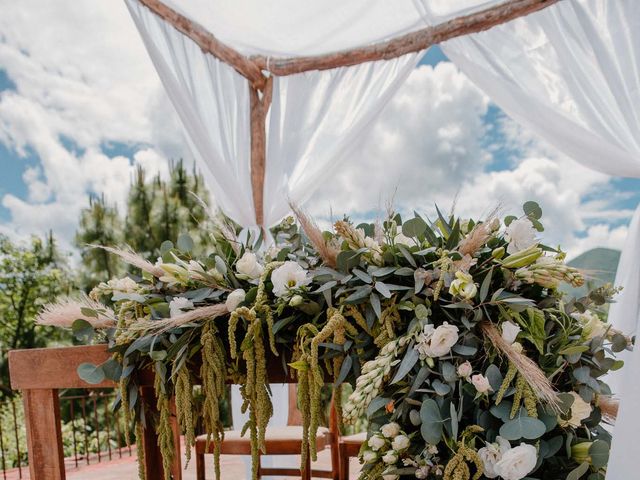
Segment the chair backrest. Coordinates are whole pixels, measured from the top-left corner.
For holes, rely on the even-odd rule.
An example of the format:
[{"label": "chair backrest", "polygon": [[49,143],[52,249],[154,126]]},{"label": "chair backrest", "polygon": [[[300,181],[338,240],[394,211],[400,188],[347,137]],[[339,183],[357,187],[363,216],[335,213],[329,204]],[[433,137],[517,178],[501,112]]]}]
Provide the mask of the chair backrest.
[{"label": "chair backrest", "polygon": [[298,426],[302,425],[302,414],[298,408],[297,395],[297,384],[293,383],[288,383],[288,420],[287,425],[292,426]]},{"label": "chair backrest", "polygon": [[[298,426],[302,425],[302,414],[298,407],[297,384],[291,382],[288,386],[288,420],[287,425],[292,426]],[[329,429],[336,439],[340,436],[339,427],[338,416],[334,398],[335,390],[331,398],[329,417]]]}]

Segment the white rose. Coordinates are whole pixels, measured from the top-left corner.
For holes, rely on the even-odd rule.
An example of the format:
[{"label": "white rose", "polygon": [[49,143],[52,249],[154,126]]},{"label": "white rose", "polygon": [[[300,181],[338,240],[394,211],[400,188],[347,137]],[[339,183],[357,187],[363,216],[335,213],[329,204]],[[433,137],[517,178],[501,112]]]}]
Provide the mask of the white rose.
[{"label": "white rose", "polygon": [[513,220],[505,230],[505,238],[509,243],[507,250],[508,254],[513,254],[537,244],[536,233],[537,233],[531,222],[528,218],[524,217],[519,219]]},{"label": "white rose", "polygon": [[464,378],[468,378],[472,373],[473,369],[471,364],[469,361],[465,361],[465,362],[458,366],[457,371],[459,377]]},{"label": "white rose", "polygon": [[496,478],[499,474],[496,469],[496,465],[499,460],[501,460],[503,454],[511,448],[509,442],[501,437],[499,435],[496,439],[497,443],[488,443],[485,447],[478,449],[478,454],[482,461],[484,468],[484,475],[488,478]]},{"label": "white rose", "polygon": [[129,277],[125,277],[120,279],[113,279],[107,282],[108,287],[113,291],[116,292],[131,293],[137,291],[138,285],[134,280]]},{"label": "white rose", "polygon": [[405,435],[397,435],[393,440],[391,445],[393,449],[393,450],[400,451],[405,449],[409,447],[410,445],[410,439]]},{"label": "white rose", "polygon": [[495,466],[498,473],[504,480],[520,480],[528,475],[535,468],[537,461],[537,449],[532,445],[524,443],[516,447],[510,449],[503,453],[502,457]]},{"label": "white rose", "polygon": [[430,357],[440,357],[448,354],[453,346],[457,343],[459,337],[458,334],[458,327],[451,325],[444,321],[443,325],[436,328],[430,340],[429,347],[431,353]]},{"label": "white rose", "polygon": [[475,284],[471,275],[462,271],[457,271],[455,274],[455,279],[450,283],[449,292],[451,295],[460,297],[467,300],[473,299],[477,293],[477,285]]},{"label": "white rose", "polygon": [[581,396],[575,392],[570,392],[568,393],[574,397],[574,401],[571,407],[571,416],[568,420],[558,417],[558,423],[563,427],[570,426],[576,428],[580,427],[581,423],[591,415],[592,409],[591,405],[583,400]]},{"label": "white rose", "polygon": [[378,456],[374,451],[370,450],[365,450],[362,456],[363,461],[366,463],[372,463],[376,461],[378,457]]},{"label": "white rose", "polygon": [[408,237],[402,233],[398,233],[395,237],[394,240],[394,244],[401,244],[409,247],[417,245],[416,244],[416,243],[412,238]]},{"label": "white rose", "polygon": [[290,299],[289,304],[290,306],[294,307],[302,305],[304,301],[303,297],[300,295],[295,295]]},{"label": "white rose", "polygon": [[182,314],[184,310],[188,310],[193,309],[194,305],[189,299],[182,297],[175,297],[169,304],[170,313],[170,317],[174,317]]},{"label": "white rose", "polygon": [[398,455],[395,451],[391,450],[383,454],[382,461],[388,465],[392,465],[398,462]]},{"label": "white rose", "polygon": [[492,390],[492,389],[488,380],[484,375],[480,374],[476,374],[471,377],[471,382],[479,393],[486,393]]},{"label": "white rose", "polygon": [[384,437],[388,438],[392,438],[396,436],[400,433],[400,427],[397,423],[393,422],[391,422],[381,427],[381,432]]},{"label": "white rose", "polygon": [[288,261],[274,270],[271,275],[271,280],[273,284],[273,294],[279,297],[285,296],[289,291],[295,289],[308,285],[311,281],[306,272],[298,263],[292,261]]},{"label": "white rose", "polygon": [[236,269],[238,273],[244,276],[249,279],[256,279],[260,277],[264,270],[264,267],[259,263],[255,254],[251,252],[246,251],[240,259],[236,263]]},{"label": "white rose", "polygon": [[519,326],[514,323],[510,321],[506,321],[501,324],[502,332],[502,338],[509,344],[513,344],[516,340],[517,335],[519,334],[521,330],[520,326]]},{"label": "white rose", "polygon": [[583,335],[585,339],[590,340],[596,337],[601,337],[606,335],[607,331],[607,325],[595,314],[588,310],[583,313],[573,313],[572,316],[579,321],[583,329]]},{"label": "white rose", "polygon": [[379,435],[375,435],[368,439],[368,445],[373,451],[377,451],[383,447],[385,447],[384,446],[386,442],[384,438]]},{"label": "white rose", "polygon": [[246,292],[242,289],[236,289],[229,294],[225,303],[226,308],[229,312],[233,312],[238,306],[245,298]]}]

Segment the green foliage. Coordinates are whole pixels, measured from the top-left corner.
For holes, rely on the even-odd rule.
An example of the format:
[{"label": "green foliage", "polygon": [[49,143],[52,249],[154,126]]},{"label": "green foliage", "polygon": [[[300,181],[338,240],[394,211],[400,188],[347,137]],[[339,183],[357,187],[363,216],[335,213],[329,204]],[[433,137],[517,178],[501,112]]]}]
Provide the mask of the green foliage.
[{"label": "green foliage", "polygon": [[65,260],[59,252],[54,237],[50,234],[44,239],[33,237],[26,244],[14,242],[0,235],[0,377],[2,381],[2,395],[11,394],[9,387],[8,366],[6,352],[12,349],[41,347],[66,337],[66,333],[60,330],[48,327],[40,327],[36,325],[35,318],[42,306],[55,300],[59,295],[68,293],[72,289],[71,279]]},{"label": "green foliage", "polygon": [[150,180],[142,167],[138,167],[130,187],[124,212],[124,217],[120,215],[116,207],[108,204],[103,198],[90,198],[88,207],[82,211],[75,241],[81,252],[82,266],[80,273],[80,283],[86,291],[99,283],[121,275],[125,272],[124,267],[120,261],[104,250],[87,247],[90,245],[101,245],[110,246],[126,244],[137,252],[153,262],[162,254],[161,245],[167,240],[178,241],[180,234],[185,233],[193,243],[191,248],[200,249],[210,240],[205,226],[208,216],[200,199],[208,200],[208,194],[201,176],[196,172],[188,173],[181,160],[171,165],[169,177],[166,181],[158,175]]},{"label": "green foliage", "polygon": [[[345,422],[355,422],[365,413],[371,436],[362,453],[364,476],[400,475],[431,480],[471,480],[483,476],[486,449],[500,449],[500,456],[515,448],[527,458],[520,478],[577,478],[605,473],[610,437],[603,427],[601,404],[611,393],[603,378],[608,371],[622,367],[612,354],[630,348],[630,339],[606,325],[606,307],[617,290],[607,285],[579,299],[565,299],[558,288],[563,282],[578,286],[585,282],[580,272],[564,263],[564,254],[537,241],[542,211],[535,202],[527,202],[520,217],[479,221],[455,218],[438,210],[435,222],[417,215],[405,221],[393,214],[380,227],[341,220],[334,225],[335,233],[313,231],[308,239],[289,218],[271,232],[276,245],[262,249],[263,234],[240,241],[239,228],[223,227],[211,231],[213,242],[204,250],[189,232],[174,235],[173,240],[160,243],[161,260],[153,266],[142,265],[143,274],[97,286],[90,297],[114,304],[119,328],[104,330],[113,358],[101,366],[81,365],[78,374],[93,383],[109,377],[120,382],[123,409],[138,424],[143,414],[137,395],[137,370],[154,369],[161,399],[180,390],[182,427],[191,430],[189,418],[207,418],[209,432],[219,435],[221,387],[202,389],[204,408],[182,395],[187,377],[180,388],[171,372],[191,372],[200,365],[208,386],[222,385],[225,380],[240,384],[250,418],[247,424],[255,466],[264,444],[265,427],[273,408],[267,393],[268,375],[279,362],[297,379],[305,442],[314,442],[320,419],[321,387],[327,381],[355,387],[341,411]],[[94,333],[82,322],[73,328],[77,336],[88,338]],[[162,422],[155,424],[160,433],[166,430]],[[185,415],[193,407],[195,416]]]},{"label": "green foliage", "polygon": [[88,207],[82,210],[79,221],[79,225],[75,239],[76,245],[80,248],[83,267],[80,271],[80,283],[84,285],[94,285],[100,282],[122,274],[124,270],[119,260],[102,249],[88,248],[87,245],[102,245],[109,246],[122,244],[122,223],[116,207],[112,207],[105,201],[104,196],[96,198],[90,197]]}]

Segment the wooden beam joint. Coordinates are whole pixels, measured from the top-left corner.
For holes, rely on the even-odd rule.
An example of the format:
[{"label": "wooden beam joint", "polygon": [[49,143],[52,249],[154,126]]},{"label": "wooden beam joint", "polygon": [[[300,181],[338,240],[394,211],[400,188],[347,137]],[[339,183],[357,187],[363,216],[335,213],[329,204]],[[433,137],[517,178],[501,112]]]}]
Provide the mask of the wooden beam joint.
[{"label": "wooden beam joint", "polygon": [[250,118],[251,140],[251,181],[256,224],[261,227],[265,227],[264,222],[264,187],[266,167],[266,118],[271,102],[272,97],[273,77],[267,77],[264,89],[260,90],[252,86],[250,88]]}]

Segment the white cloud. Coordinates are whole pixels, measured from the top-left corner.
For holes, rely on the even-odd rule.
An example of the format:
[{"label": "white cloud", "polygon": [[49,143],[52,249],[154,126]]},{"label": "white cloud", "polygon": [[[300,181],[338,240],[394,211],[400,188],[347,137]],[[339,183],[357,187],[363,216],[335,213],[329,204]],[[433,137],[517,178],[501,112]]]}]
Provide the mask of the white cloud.
[{"label": "white cloud", "polygon": [[395,197],[396,204],[417,206],[433,203],[435,191],[454,195],[459,186],[481,172],[491,158],[481,145],[486,126],[483,119],[488,107],[488,98],[450,63],[440,63],[436,67],[422,66],[414,71],[371,129],[371,133],[343,161],[338,172],[309,203],[316,213],[325,213],[330,206],[340,209],[338,213],[363,212],[382,207],[387,199]]},{"label": "white cloud", "polygon": [[567,252],[569,258],[573,258],[584,252],[597,247],[603,247],[621,250],[624,245],[628,232],[628,225],[623,225],[613,228],[609,225],[605,224],[596,224],[587,228],[585,236],[575,238],[570,249]]},{"label": "white cloud", "polygon": [[[414,208],[433,217],[435,204],[448,213],[454,204],[458,215],[477,218],[499,207],[502,214],[522,214],[522,204],[528,200],[537,201],[543,209],[544,241],[552,245],[562,245],[571,257],[596,246],[620,248],[626,234],[626,227],[611,227],[607,222],[613,219],[628,220],[633,212],[627,209],[613,209],[613,202],[622,197],[610,187],[611,178],[587,168],[564,156],[504,116],[495,126],[483,121],[489,105],[488,99],[450,63],[442,63],[434,68],[423,66],[416,70],[382,114],[368,136],[331,181],[309,203],[310,211],[327,219],[327,212],[331,207],[335,217],[347,213],[357,220],[371,219],[384,211],[386,201],[393,199],[394,207],[402,213],[410,214]],[[484,140],[489,128],[498,128],[502,135],[502,150],[513,151],[510,169],[496,171],[489,166],[497,149]],[[597,199],[591,199],[593,192],[601,192]]]},{"label": "white cloud", "polygon": [[[152,174],[158,172],[166,176],[169,156],[186,157],[181,131],[177,126],[176,116],[165,95],[124,3],[99,0],[89,2],[24,0],[3,5],[0,20],[0,64],[16,85],[16,91],[0,92],[0,141],[23,157],[33,153],[40,161],[40,166],[25,169],[23,177],[29,192],[25,200],[9,194],[2,197],[2,205],[9,210],[12,221],[1,230],[17,236],[52,229],[62,237],[68,247],[73,237],[80,209],[87,204],[88,192],[104,194],[109,201],[123,203],[135,165],[142,165]],[[106,155],[101,146],[115,143],[138,146],[132,158]]]}]

